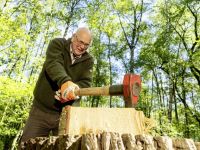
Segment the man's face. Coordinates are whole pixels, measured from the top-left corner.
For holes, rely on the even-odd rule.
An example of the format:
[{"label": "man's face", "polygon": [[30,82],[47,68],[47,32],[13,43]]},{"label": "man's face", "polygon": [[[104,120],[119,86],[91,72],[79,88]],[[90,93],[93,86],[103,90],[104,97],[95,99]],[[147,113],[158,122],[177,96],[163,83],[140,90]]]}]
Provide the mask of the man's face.
[{"label": "man's face", "polygon": [[78,34],[74,34],[73,36],[72,47],[73,53],[78,56],[81,55],[86,52],[86,51],[89,46],[91,41],[91,37],[90,34],[89,34],[86,32],[79,32]]}]

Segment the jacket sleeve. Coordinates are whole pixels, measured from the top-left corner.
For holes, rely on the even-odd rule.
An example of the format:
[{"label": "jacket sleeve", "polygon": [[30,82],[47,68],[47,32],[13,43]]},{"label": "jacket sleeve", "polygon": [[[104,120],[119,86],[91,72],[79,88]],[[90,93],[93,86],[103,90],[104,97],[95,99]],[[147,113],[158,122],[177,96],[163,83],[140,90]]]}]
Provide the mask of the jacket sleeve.
[{"label": "jacket sleeve", "polygon": [[63,83],[69,80],[71,80],[70,76],[67,74],[64,68],[64,60],[63,51],[62,49],[64,48],[61,41],[58,39],[54,39],[49,43],[46,54],[46,59],[44,64],[45,70],[48,75],[51,79],[52,81],[56,82],[59,88],[60,88]]},{"label": "jacket sleeve", "polygon": [[94,63],[92,58],[88,63],[87,66],[88,67],[84,69],[81,76],[79,81],[75,82],[80,88],[86,88],[91,86],[92,80],[92,73],[93,65]]}]

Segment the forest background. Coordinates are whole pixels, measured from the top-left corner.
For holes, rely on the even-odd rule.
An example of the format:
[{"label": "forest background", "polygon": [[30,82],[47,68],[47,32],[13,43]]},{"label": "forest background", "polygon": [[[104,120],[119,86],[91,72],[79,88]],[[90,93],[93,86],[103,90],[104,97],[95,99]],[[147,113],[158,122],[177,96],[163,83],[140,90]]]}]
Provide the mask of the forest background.
[{"label": "forest background", "polygon": [[[77,27],[83,26],[87,26],[92,30],[94,38],[93,43],[89,50],[94,57],[95,63],[93,70],[93,81],[92,86],[101,86],[122,83],[124,73],[131,73],[140,74],[142,78],[142,89],[136,110],[142,110],[146,116],[156,119],[156,126],[152,131],[151,135],[167,135],[173,137],[180,137],[191,138],[196,141],[200,141],[200,38],[200,1],[196,0],[90,0],[3,0],[0,4],[0,149],[15,149],[18,141],[22,133],[22,129],[27,117],[33,97],[32,93],[36,82],[44,61],[46,49],[51,39],[58,37],[70,37]],[[124,107],[123,101],[122,97],[84,97],[81,105],[84,107]]]}]

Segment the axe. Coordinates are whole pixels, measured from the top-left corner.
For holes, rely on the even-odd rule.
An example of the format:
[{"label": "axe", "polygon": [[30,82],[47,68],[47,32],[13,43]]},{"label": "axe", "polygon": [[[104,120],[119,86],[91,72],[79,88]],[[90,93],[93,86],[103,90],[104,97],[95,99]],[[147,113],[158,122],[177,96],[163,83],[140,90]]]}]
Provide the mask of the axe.
[{"label": "axe", "polygon": [[102,96],[100,95],[109,96],[117,96],[122,95],[124,96],[125,106],[126,107],[135,107],[138,101],[140,90],[141,92],[141,79],[139,75],[131,74],[125,74],[123,81],[123,84],[107,86],[99,87],[81,88],[77,90],[75,90],[75,95],[80,96]]}]

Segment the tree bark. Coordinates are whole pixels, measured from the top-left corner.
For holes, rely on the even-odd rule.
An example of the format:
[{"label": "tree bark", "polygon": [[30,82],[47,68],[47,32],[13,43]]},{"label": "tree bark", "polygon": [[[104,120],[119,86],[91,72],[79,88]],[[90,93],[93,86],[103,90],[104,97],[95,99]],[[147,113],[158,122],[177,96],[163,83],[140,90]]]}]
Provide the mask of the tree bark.
[{"label": "tree bark", "polygon": [[174,149],[180,149],[195,150],[199,148],[200,146],[200,142],[194,142],[193,140],[189,139],[180,139],[182,138],[174,139],[169,138],[171,137],[165,136],[158,136],[154,137],[150,135],[137,135],[135,136],[131,134],[124,134],[120,135],[119,133],[108,132],[105,132],[97,134],[90,133],[82,135],[62,135],[58,136],[42,137],[38,137],[34,139],[31,139],[21,145],[21,149],[24,150],[36,149],[38,150],[42,149],[43,150],[55,150],[53,149],[62,150],[154,150],[159,149],[157,150]]}]

